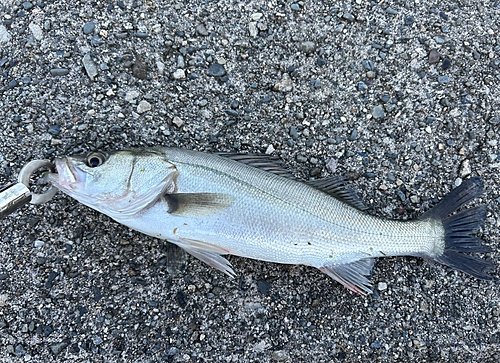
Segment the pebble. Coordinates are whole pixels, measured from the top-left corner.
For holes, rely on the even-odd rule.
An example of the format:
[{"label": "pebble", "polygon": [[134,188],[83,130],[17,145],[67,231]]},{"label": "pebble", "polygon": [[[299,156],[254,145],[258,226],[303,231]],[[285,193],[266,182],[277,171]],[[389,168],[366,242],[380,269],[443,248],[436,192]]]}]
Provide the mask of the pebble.
[{"label": "pebble", "polygon": [[83,30],[84,34],[92,34],[94,32],[95,28],[95,24],[92,22],[88,22],[84,25]]},{"label": "pebble", "polygon": [[408,26],[413,24],[414,22],[414,18],[413,16],[409,16],[405,18],[404,23],[404,24]]},{"label": "pebble", "polygon": [[264,281],[259,280],[257,283],[258,285],[259,290],[261,294],[266,294],[270,289],[270,284]]},{"label": "pebble", "polygon": [[372,348],[377,349],[381,348],[381,344],[380,341],[377,340],[375,341],[370,345],[371,347]]},{"label": "pebble", "polygon": [[386,13],[393,15],[397,15],[398,13],[397,11],[390,7],[386,8]]},{"label": "pebble", "polygon": [[152,105],[148,102],[144,100],[140,101],[138,106],[137,107],[137,113],[140,114],[144,113],[151,110],[152,109]]},{"label": "pebble", "polygon": [[358,90],[362,92],[368,89],[368,87],[365,82],[361,81],[359,81],[358,84]]},{"label": "pebble", "polygon": [[335,159],[332,158],[328,160],[326,164],[326,168],[329,173],[334,174],[337,169],[338,165],[338,161]]},{"label": "pebble", "polygon": [[291,5],[291,10],[295,11],[299,11],[301,10],[299,4],[294,3],[294,4]]},{"label": "pebble", "polygon": [[378,105],[374,107],[372,113],[373,117],[378,120],[383,119],[385,116],[384,110],[382,106],[380,105]]},{"label": "pebble", "polygon": [[358,132],[357,133],[357,129],[353,129],[348,139],[351,141],[352,141],[356,140]]},{"label": "pebble", "polygon": [[159,61],[158,62],[157,60],[156,65],[158,69],[158,74],[161,75],[159,76],[164,75],[165,71],[165,64],[163,62]]},{"label": "pebble", "polygon": [[316,49],[316,45],[314,42],[310,41],[304,41],[299,44],[299,51],[300,51],[307,54],[314,52]]},{"label": "pebble", "polygon": [[451,60],[449,58],[445,58],[443,61],[442,66],[442,70],[446,70],[450,68],[451,64]]},{"label": "pebble", "polygon": [[267,148],[265,154],[269,155],[272,154],[275,150],[272,144],[270,144]]},{"label": "pebble", "polygon": [[136,90],[131,90],[127,92],[125,96],[125,101],[130,102],[132,102],[140,96],[140,92]]},{"label": "pebble", "polygon": [[63,76],[68,74],[69,72],[70,71],[66,68],[55,68],[50,70],[51,75],[56,76]]},{"label": "pebble", "polygon": [[259,31],[257,27],[257,22],[250,22],[249,25],[249,32],[250,36],[254,38],[258,36]]},{"label": "pebble", "polygon": [[186,77],[185,74],[184,70],[182,69],[177,69],[173,74],[173,78],[176,79],[184,79]]},{"label": "pebble", "polygon": [[56,136],[60,133],[61,127],[60,125],[55,125],[51,126],[48,130],[48,134],[49,133],[52,135]]},{"label": "pebble", "polygon": [[378,289],[379,291],[383,291],[387,289],[388,285],[387,287],[387,283],[383,282],[379,282],[378,285]]},{"label": "pebble", "polygon": [[354,14],[352,14],[348,12],[344,13],[342,17],[349,22],[353,22],[355,19],[353,15]]},{"label": "pebble", "polygon": [[134,77],[138,78],[143,80],[147,78],[147,66],[143,61],[140,56],[137,56],[133,65],[132,72]]},{"label": "pebble", "polygon": [[208,69],[208,75],[214,77],[221,77],[225,75],[226,74],[226,70],[225,69],[221,64],[215,63],[213,64],[211,64]]},{"label": "pebble", "polygon": [[307,160],[308,159],[304,156],[299,154],[296,158],[297,162],[301,163],[305,163]]},{"label": "pebble", "polygon": [[23,2],[23,8],[26,10],[31,10],[29,9],[33,8],[33,4],[30,2]]},{"label": "pebble", "polygon": [[83,58],[82,62],[89,78],[90,78],[93,82],[98,73],[97,67],[95,63],[93,61],[90,55],[91,54],[86,54]]},{"label": "pebble", "polygon": [[291,126],[290,128],[290,132],[289,132],[291,137],[293,138],[291,139],[297,140],[298,136],[298,132],[296,127],[295,126]]},{"label": "pebble", "polygon": [[204,24],[199,24],[196,28],[197,33],[200,35],[204,36],[208,36],[209,34],[209,33],[206,28]]},{"label": "pebble", "polygon": [[67,347],[68,344],[64,342],[60,342],[50,346],[50,348],[52,352],[54,355],[58,355],[63,349]]},{"label": "pebble", "polygon": [[373,61],[369,60],[362,60],[362,65],[365,70],[370,71],[374,71],[375,69],[375,67]]},{"label": "pebble", "polygon": [[470,162],[470,160],[465,158],[461,165],[460,172],[460,176],[463,178],[471,174],[472,172]]},{"label": "pebble", "polygon": [[449,76],[445,75],[443,76],[439,76],[438,78],[438,82],[442,84],[449,83],[450,79]]},{"label": "pebble", "polygon": [[38,41],[42,40],[43,36],[43,31],[41,27],[38,24],[30,23],[29,28],[34,38]]},{"label": "pebble", "polygon": [[176,126],[176,127],[181,128],[184,124],[183,120],[181,119],[177,116],[176,115],[173,119],[172,123]]},{"label": "pebble", "polygon": [[6,27],[5,26],[0,24],[0,44],[2,43],[6,43],[10,42],[11,38],[11,36]]},{"label": "pebble", "polygon": [[457,178],[455,181],[455,187],[457,187],[461,185],[463,181],[463,179],[461,178]]},{"label": "pebble", "polygon": [[417,204],[419,201],[419,197],[415,195],[411,195],[413,196],[410,196],[410,200],[413,204]]},{"label": "pebble", "polygon": [[282,78],[274,87],[275,90],[283,93],[287,93],[292,91],[293,89],[293,82],[289,74],[288,73],[284,73]]}]

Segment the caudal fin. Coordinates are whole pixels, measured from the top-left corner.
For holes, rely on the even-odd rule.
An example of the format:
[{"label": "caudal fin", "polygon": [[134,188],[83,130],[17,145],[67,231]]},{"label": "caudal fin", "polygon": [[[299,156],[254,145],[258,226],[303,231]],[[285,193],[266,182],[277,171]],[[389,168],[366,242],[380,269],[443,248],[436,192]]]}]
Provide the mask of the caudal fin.
[{"label": "caudal fin", "polygon": [[495,265],[490,261],[463,253],[482,253],[491,252],[490,248],[482,244],[483,240],[472,235],[483,225],[486,215],[486,206],[473,207],[452,215],[450,215],[460,207],[481,195],[483,187],[482,181],[478,176],[465,181],[451,192],[437,205],[422,216],[421,219],[436,219],[442,221],[445,232],[445,246],[443,254],[439,256],[423,256],[471,275],[479,279],[488,280],[495,279],[487,273],[494,269]]}]

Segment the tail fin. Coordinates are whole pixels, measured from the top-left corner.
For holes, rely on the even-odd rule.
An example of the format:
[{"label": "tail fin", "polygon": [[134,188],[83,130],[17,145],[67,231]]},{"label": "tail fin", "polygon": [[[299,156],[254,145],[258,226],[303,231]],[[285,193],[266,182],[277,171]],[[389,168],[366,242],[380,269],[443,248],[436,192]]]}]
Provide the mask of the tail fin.
[{"label": "tail fin", "polygon": [[491,252],[490,248],[482,244],[482,239],[471,235],[479,229],[483,224],[486,217],[486,206],[480,206],[464,210],[451,216],[450,215],[462,206],[481,195],[483,187],[482,181],[478,176],[465,181],[451,192],[436,206],[422,215],[421,219],[436,219],[442,221],[445,232],[445,248],[443,254],[439,256],[426,257],[453,268],[471,275],[479,279],[488,280],[495,279],[487,273],[496,267],[492,262],[473,256],[461,253],[461,252],[476,253],[480,253]]}]

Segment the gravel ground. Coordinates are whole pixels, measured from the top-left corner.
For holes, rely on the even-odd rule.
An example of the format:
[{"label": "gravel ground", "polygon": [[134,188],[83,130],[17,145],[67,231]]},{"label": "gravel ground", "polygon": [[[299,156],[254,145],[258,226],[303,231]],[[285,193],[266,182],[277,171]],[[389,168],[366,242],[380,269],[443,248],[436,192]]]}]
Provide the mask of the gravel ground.
[{"label": "gravel ground", "polygon": [[[466,0],[301,1],[190,1],[185,3],[155,0],[131,1],[34,1],[0,0],[0,185],[14,180],[27,161],[95,150],[158,145],[183,147],[207,151],[234,151],[271,154],[283,158],[285,166],[301,179],[345,174],[376,214],[404,220],[421,214],[469,175],[483,176],[486,194],[478,201],[490,205],[487,220],[481,234],[494,251],[487,256],[498,261],[500,214],[499,151],[500,97],[500,2]],[[29,206],[1,221],[0,266],[0,362],[154,362],[221,361],[225,362],[350,361],[446,361],[499,362],[500,358],[500,288],[497,282],[482,282],[458,272],[414,258],[379,259],[370,278],[376,288],[374,295],[366,298],[351,293],[317,270],[229,257],[239,278],[232,280],[190,256],[179,274],[171,275],[166,268],[169,244],[134,232],[60,194],[44,206]]]}]

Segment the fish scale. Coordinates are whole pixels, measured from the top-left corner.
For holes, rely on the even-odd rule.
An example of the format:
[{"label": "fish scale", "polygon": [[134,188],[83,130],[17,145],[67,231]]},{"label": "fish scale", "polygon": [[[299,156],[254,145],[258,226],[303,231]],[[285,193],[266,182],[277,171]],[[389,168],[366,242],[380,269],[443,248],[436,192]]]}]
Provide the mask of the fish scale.
[{"label": "fish scale", "polygon": [[482,184],[479,178],[471,178],[454,190],[437,206],[418,219],[411,221],[388,220],[368,214],[362,210],[362,203],[342,187],[341,179],[332,177],[320,181],[304,183],[289,177],[279,166],[275,158],[234,154],[219,155],[172,148],[153,148],[97,153],[55,160],[58,173],[51,173],[46,177],[54,186],[83,203],[140,232],[175,243],[194,256],[232,276],[234,272],[229,263],[223,256],[229,254],[272,262],[314,266],[355,292],[371,293],[371,285],[365,276],[369,274],[376,257],[410,255],[434,260],[482,279],[491,279],[487,272],[494,267],[490,262],[461,252],[484,252],[488,249],[481,244],[481,240],[472,236],[484,221],[486,209],[481,207],[472,208],[448,218],[450,214],[481,193]]}]

